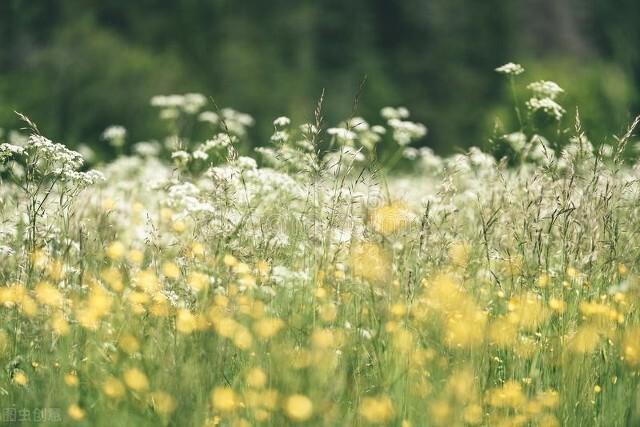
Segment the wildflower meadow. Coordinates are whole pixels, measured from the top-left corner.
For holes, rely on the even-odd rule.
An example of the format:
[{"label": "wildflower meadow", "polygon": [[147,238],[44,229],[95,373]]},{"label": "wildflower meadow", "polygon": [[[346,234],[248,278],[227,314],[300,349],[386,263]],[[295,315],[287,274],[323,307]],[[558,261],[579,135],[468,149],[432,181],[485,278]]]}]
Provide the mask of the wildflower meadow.
[{"label": "wildflower meadow", "polygon": [[512,127],[461,153],[442,157],[420,142],[429,140],[428,127],[414,121],[405,107],[384,107],[378,117],[359,117],[357,98],[351,115],[339,123],[326,123],[323,112],[324,94],[310,107],[307,123],[293,123],[289,117],[275,117],[271,139],[250,150],[247,142],[254,119],[200,94],[158,95],[149,101],[167,132],[150,141],[133,142],[124,127],[112,125],[100,137],[119,154],[111,161],[98,160],[87,146],[72,150],[47,138],[24,110],[20,115],[23,128],[4,131],[0,142],[0,425],[265,427],[304,426],[540,426],[640,426],[640,235],[640,163],[633,119],[625,132],[606,141],[591,141],[581,123],[579,106],[564,105],[565,91],[553,81],[528,81],[524,66],[511,63],[495,69],[513,92]]}]

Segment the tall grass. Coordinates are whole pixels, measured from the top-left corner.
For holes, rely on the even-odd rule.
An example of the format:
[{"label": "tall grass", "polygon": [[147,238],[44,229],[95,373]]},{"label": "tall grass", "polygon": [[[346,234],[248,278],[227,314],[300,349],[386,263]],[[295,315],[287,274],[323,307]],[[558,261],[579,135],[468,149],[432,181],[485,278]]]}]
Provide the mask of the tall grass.
[{"label": "tall grass", "polygon": [[[559,103],[562,90],[548,81],[530,85],[532,99],[517,108],[521,130],[495,137],[489,154],[477,148],[446,158],[409,146],[427,133],[423,125],[409,121],[405,108],[383,108],[383,125],[371,125],[355,115],[334,128],[323,122],[321,100],[310,123],[295,127],[286,116],[275,119],[273,140],[254,157],[240,155],[252,117],[214,104],[197,94],[154,97],[153,104],[167,124],[168,136],[161,141],[129,144],[124,128],[111,127],[102,136],[123,152],[113,163],[96,165],[100,172],[83,170],[80,155],[44,138],[33,123],[1,145],[0,228],[0,358],[4,368],[0,384],[1,421],[20,425],[175,426],[466,426],[639,426],[640,320],[638,310],[639,165],[629,158],[635,124],[612,146],[591,144],[576,117],[571,128]],[[412,173],[390,176],[388,166],[404,157]],[[210,126],[212,138],[205,142],[190,139],[196,126]],[[516,85],[517,63],[498,68]]]}]

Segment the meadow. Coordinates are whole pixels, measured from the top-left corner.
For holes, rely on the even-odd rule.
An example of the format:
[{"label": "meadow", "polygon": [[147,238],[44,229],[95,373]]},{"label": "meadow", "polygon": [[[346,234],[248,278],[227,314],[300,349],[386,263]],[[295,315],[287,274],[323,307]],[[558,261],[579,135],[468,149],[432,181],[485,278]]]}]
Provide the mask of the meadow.
[{"label": "meadow", "polygon": [[[41,135],[36,123],[23,115],[24,129],[3,133],[0,142],[0,424],[104,426],[498,426],[640,426],[640,336],[639,295],[640,167],[632,122],[626,132],[606,142],[589,140],[578,111],[561,106],[563,90],[550,80],[527,83],[518,63],[496,68],[514,88],[514,114],[519,128],[497,133],[490,143],[444,158],[416,144],[427,136],[427,126],[411,121],[407,108],[386,106],[370,123],[356,114],[335,125],[324,123],[321,98],[307,123],[294,124],[287,116],[274,119],[272,139],[251,153],[243,152],[252,116],[222,107],[200,94],[156,96],[150,101],[168,130],[159,140],[133,143],[120,125],[107,128],[101,137],[121,154],[111,162],[95,162],[86,146],[74,151]],[[192,137],[197,127],[211,135],[203,141]],[[520,103],[515,95],[527,92],[529,100]]]}]

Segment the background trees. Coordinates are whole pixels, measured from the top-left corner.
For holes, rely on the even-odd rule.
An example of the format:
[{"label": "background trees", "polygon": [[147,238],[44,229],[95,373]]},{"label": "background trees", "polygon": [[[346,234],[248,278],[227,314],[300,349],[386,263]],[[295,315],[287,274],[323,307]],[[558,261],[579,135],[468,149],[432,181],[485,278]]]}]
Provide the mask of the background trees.
[{"label": "background trees", "polygon": [[638,53],[640,4],[632,0],[482,0],[405,0],[397,2],[378,0],[275,0],[268,2],[261,0],[140,0],[124,3],[118,0],[5,0],[0,3],[0,127],[16,126],[13,110],[25,111],[50,135],[71,145],[81,142],[91,143],[108,156],[108,148],[99,142],[100,131],[112,123],[126,125],[133,141],[151,138],[159,125],[147,101],[153,94],[197,91],[213,97],[217,103],[248,112],[258,118],[252,141],[262,144],[271,132],[270,119],[283,113],[302,120],[309,118],[322,88],[326,88],[326,114],[330,120],[343,117],[351,111],[352,101],[365,74],[369,77],[360,104],[359,114],[371,117],[385,104],[404,104],[412,111],[415,119],[428,125],[431,133],[425,143],[444,153],[481,142],[492,134],[498,116],[504,128],[510,127],[509,110],[499,106],[510,96],[501,79],[490,71],[508,60],[520,61],[527,69],[527,79],[545,78],[555,80],[568,91],[563,103],[571,110],[574,100],[580,104],[585,127],[596,143],[612,129],[622,128],[637,109],[640,57]]}]

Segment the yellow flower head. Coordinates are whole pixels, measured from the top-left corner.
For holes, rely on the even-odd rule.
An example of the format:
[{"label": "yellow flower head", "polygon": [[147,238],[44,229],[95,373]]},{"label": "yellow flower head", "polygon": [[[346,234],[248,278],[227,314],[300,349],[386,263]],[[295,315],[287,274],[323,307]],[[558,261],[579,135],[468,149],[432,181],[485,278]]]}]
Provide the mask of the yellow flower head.
[{"label": "yellow flower head", "polygon": [[392,234],[404,229],[408,226],[415,220],[416,216],[408,207],[404,202],[392,202],[391,204],[374,209],[370,218],[373,228],[379,233],[386,235]]},{"label": "yellow flower head", "polygon": [[148,380],[146,376],[143,372],[136,368],[126,370],[123,377],[126,385],[131,389],[138,392],[144,391],[148,389],[149,384]]},{"label": "yellow flower head", "polygon": [[313,404],[311,400],[307,397],[303,395],[299,394],[295,394],[290,396],[286,399],[285,406],[285,412],[288,417],[294,421],[301,422],[305,421],[311,418],[313,411]]}]

